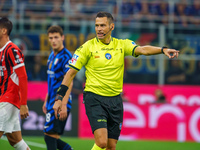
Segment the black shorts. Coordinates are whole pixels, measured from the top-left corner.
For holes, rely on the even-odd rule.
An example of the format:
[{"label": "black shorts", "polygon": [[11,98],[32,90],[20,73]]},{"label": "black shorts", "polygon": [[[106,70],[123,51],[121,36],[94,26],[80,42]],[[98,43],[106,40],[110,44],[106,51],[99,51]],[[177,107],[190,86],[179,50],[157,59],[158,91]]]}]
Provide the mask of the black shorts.
[{"label": "black shorts", "polygon": [[85,105],[86,113],[90,123],[92,130],[93,134],[95,130],[101,128],[107,128],[108,132],[108,138],[116,139],[118,140],[121,130],[123,119],[123,105],[121,96],[119,95],[111,97],[107,97],[98,95],[91,92],[84,92],[83,98]]},{"label": "black shorts", "polygon": [[46,119],[44,127],[44,130],[42,130],[46,133],[53,134],[57,134],[62,135],[64,131],[66,123],[67,120],[70,113],[70,111],[67,112],[67,118],[63,121],[60,120],[55,118],[54,110],[53,109],[48,111],[47,111],[46,116],[45,120]]}]

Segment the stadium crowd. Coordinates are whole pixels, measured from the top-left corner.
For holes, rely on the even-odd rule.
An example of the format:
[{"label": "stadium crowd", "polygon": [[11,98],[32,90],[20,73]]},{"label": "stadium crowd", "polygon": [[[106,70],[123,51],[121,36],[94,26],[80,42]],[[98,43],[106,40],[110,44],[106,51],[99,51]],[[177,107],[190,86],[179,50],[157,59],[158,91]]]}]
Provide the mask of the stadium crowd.
[{"label": "stadium crowd", "polygon": [[[193,0],[189,1],[185,0],[179,1],[181,0],[172,1],[166,0],[162,1],[156,0],[84,0],[49,0],[48,2],[44,0],[1,0],[0,7],[0,17],[5,16],[12,18],[12,17],[16,18],[16,28],[20,30],[22,24],[22,28],[26,31],[38,31],[44,33],[49,26],[53,24],[58,24],[64,28],[63,22],[69,23],[70,31],[78,31],[83,34],[94,33],[93,20],[94,17],[98,11],[107,11],[113,14],[114,18],[122,24],[122,28],[127,28],[135,34],[140,30],[142,32],[149,32],[152,26],[155,26],[161,24],[165,25],[166,27],[177,26],[177,28],[182,28],[181,33],[188,33],[187,28],[193,29],[196,31],[189,30],[189,33],[196,34],[200,32],[197,27],[200,25],[200,0]],[[199,61],[193,61],[194,63],[185,61],[185,63],[178,65],[180,72],[184,74],[180,79],[182,79],[181,83],[173,82],[167,78],[176,71],[173,72],[169,67],[175,63],[169,62],[166,63],[168,67],[165,71],[165,83],[170,84],[200,84],[200,79],[198,78],[199,72]],[[45,70],[46,64],[38,62],[35,62],[34,58],[27,59],[27,64],[29,80],[33,81],[38,80],[43,82],[46,78],[46,73],[42,70]],[[157,75],[149,73],[150,74],[142,73],[133,73],[129,70],[125,70],[125,82],[138,83],[157,83]],[[168,46],[182,51],[179,53],[183,54],[184,50],[187,46],[191,49],[191,45],[187,45],[183,42],[177,43],[176,39],[173,41],[166,42],[171,44]],[[145,30],[137,28],[136,31],[131,29],[133,26],[144,25],[149,28]],[[196,54],[200,54],[198,52],[200,48],[198,46]],[[192,68],[192,71],[188,71],[190,67]],[[144,80],[140,80],[142,76]],[[34,67],[31,66],[34,62]],[[195,67],[191,67],[192,64]],[[176,33],[179,29],[178,30],[173,33]],[[136,63],[136,61],[132,63]]]},{"label": "stadium crowd", "polygon": [[[172,3],[172,1],[145,0],[141,1],[137,0],[55,0],[57,1],[51,0],[47,1],[43,0],[1,0],[0,7],[1,12],[0,16],[12,16],[14,12],[16,17],[30,20],[32,24],[27,28],[33,29],[38,27],[38,25],[32,26],[39,20],[50,22],[51,21],[59,21],[67,19],[72,22],[77,21],[83,20],[84,21],[93,19],[93,17],[98,11],[103,10],[111,12],[117,20],[121,20],[124,26],[134,22],[151,23],[161,23],[166,25],[170,22],[185,27],[192,24],[198,26],[200,23],[199,15],[200,16],[200,0],[193,0],[189,1],[185,0],[181,1],[177,0]],[[41,29],[44,29],[44,26],[41,26]],[[16,4],[15,6],[14,1]]]}]

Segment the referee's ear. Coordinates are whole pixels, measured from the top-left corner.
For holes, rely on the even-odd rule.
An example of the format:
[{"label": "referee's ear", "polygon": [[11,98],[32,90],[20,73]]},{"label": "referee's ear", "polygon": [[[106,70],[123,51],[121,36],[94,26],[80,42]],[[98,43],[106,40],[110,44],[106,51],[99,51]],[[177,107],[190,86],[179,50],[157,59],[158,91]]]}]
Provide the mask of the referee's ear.
[{"label": "referee's ear", "polygon": [[114,30],[115,26],[113,22],[111,25],[111,30]]}]

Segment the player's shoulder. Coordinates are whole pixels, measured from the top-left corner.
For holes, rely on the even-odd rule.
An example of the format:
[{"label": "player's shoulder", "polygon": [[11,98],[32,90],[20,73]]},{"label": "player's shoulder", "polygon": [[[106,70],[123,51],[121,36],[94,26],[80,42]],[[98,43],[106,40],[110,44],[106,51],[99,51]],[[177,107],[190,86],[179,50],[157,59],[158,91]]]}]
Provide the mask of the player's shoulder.
[{"label": "player's shoulder", "polygon": [[54,52],[52,50],[49,56],[49,60],[54,54]]},{"label": "player's shoulder", "polygon": [[95,43],[96,38],[92,38],[92,39],[86,41],[86,42],[76,49],[76,51],[79,51],[88,49],[92,46],[96,44]]},{"label": "player's shoulder", "polygon": [[62,58],[67,59],[71,59],[72,58],[72,54],[71,53],[67,48],[65,48],[59,53],[59,57]]},{"label": "player's shoulder", "polygon": [[83,45],[93,45],[99,40],[96,38],[97,37],[93,38],[85,42]]},{"label": "player's shoulder", "polygon": [[130,44],[128,43],[135,45],[137,44],[132,40],[128,39],[123,39],[113,38],[114,43],[123,44]]},{"label": "player's shoulder", "polygon": [[112,37],[112,40],[116,42],[121,42],[132,41],[129,39],[123,39]]},{"label": "player's shoulder", "polygon": [[16,49],[16,50],[20,50],[21,51],[17,45],[10,41],[7,46],[9,50]]}]

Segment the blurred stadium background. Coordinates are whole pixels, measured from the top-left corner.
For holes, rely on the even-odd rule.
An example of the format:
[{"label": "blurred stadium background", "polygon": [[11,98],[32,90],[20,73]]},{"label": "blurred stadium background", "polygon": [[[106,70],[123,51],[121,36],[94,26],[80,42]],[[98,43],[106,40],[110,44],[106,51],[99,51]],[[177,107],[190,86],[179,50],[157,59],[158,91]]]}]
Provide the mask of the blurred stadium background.
[{"label": "blurred stadium background", "polygon": [[[46,32],[49,26],[57,24],[64,28],[65,38],[64,45],[73,53],[81,44],[95,36],[94,24],[95,16],[98,11],[107,11],[113,14],[115,21],[115,29],[112,34],[116,38],[127,38],[133,40],[139,45],[144,45],[167,46],[181,51],[178,59],[170,60],[166,57],[162,55],[145,57],[141,56],[137,59],[130,57],[125,58],[124,90],[122,94],[124,101],[124,120],[122,132],[117,150],[147,150],[165,149],[180,150],[196,150],[200,149],[200,74],[200,0],[93,0],[0,0],[0,17],[6,16],[11,19],[14,25],[11,36],[11,40],[21,48],[25,56],[25,60],[29,83],[28,96],[28,103],[30,111],[30,117],[26,120],[22,122],[22,132],[26,140],[35,145],[30,148],[35,149],[45,149],[42,130],[45,117],[42,111],[43,102],[47,91],[46,74],[46,62],[51,50]],[[74,81],[73,94],[73,109],[67,125],[65,134],[66,140],[72,142],[75,150],[86,150],[92,147],[94,141],[85,139],[92,139],[91,131],[84,110],[81,93],[85,80],[84,67],[79,73]],[[1,149],[11,149],[6,140],[0,140],[0,145],[6,147]],[[163,92],[164,98],[157,99]]]}]

